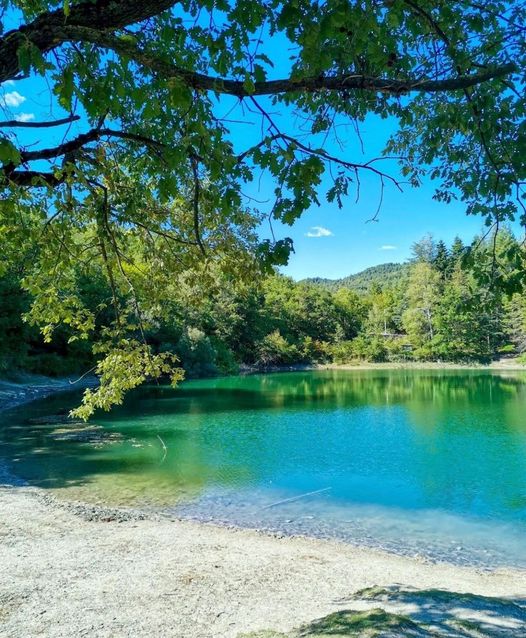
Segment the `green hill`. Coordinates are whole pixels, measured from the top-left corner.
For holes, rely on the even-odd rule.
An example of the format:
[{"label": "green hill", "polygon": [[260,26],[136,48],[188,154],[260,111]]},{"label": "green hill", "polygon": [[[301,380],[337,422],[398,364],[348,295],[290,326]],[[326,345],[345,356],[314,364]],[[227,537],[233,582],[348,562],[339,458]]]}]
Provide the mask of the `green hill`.
[{"label": "green hill", "polygon": [[406,263],[386,263],[371,267],[362,271],[340,279],[329,279],[316,277],[303,280],[305,282],[321,286],[331,290],[336,290],[343,287],[348,288],[360,293],[365,293],[375,284],[382,286],[393,286],[408,275],[410,264]]}]

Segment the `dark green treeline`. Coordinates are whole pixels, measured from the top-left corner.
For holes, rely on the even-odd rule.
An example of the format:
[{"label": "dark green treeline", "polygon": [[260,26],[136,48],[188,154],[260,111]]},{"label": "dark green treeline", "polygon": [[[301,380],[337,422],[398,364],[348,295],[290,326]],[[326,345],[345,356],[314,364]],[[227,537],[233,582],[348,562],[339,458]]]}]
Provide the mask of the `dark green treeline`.
[{"label": "dark green treeline", "polygon": [[[227,281],[212,296],[203,290],[198,303],[189,304],[187,299],[168,299],[170,311],[153,323],[146,337],[157,351],[172,351],[178,355],[190,377],[235,372],[240,363],[269,366],[319,362],[388,361],[408,361],[487,362],[502,355],[522,355],[526,350],[526,293],[513,291],[521,288],[522,270],[506,256],[520,253],[520,247],[510,231],[501,231],[496,237],[478,238],[468,248],[458,238],[449,246],[428,236],[413,246],[413,258],[407,264],[389,264],[337,281],[318,279],[299,283],[278,274],[263,277],[251,285]],[[66,326],[57,329],[50,343],[45,343],[37,329],[24,322],[24,313],[30,308],[31,298],[20,286],[21,273],[9,272],[0,279],[0,374],[20,370],[55,375],[87,371],[94,363],[90,341],[76,339]],[[90,308],[98,308],[99,325],[104,326],[108,310],[104,300],[110,295],[104,278],[85,278],[79,275],[77,284],[84,303]]]}]

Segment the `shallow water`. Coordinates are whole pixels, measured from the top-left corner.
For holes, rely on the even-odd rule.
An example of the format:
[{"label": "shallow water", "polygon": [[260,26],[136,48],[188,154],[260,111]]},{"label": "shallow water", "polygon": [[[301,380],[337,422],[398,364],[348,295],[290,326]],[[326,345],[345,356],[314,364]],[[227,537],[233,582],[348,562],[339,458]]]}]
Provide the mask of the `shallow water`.
[{"label": "shallow water", "polygon": [[133,394],[124,406],[107,415],[98,415],[87,430],[58,423],[34,423],[35,418],[64,411],[77,397],[53,397],[4,414],[0,435],[0,455],[8,460],[15,474],[66,497],[113,505],[132,505],[184,516],[293,533],[339,538],[361,544],[439,559],[491,567],[509,565],[526,568],[526,374],[520,372],[371,370],[282,373],[186,382],[179,390],[151,386]]}]

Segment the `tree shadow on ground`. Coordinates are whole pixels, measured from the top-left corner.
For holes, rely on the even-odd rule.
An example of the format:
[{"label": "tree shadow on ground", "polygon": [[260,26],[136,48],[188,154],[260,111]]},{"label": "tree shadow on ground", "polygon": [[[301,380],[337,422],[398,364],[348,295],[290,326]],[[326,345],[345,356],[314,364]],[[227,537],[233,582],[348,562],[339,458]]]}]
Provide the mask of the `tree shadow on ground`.
[{"label": "tree shadow on ground", "polygon": [[311,622],[288,634],[265,632],[246,634],[243,638],[434,638],[524,638],[526,634],[526,600],[522,598],[499,598],[439,590],[418,590],[394,586],[386,588],[373,587],[360,591],[346,599],[335,601],[339,604],[352,603],[353,609],[341,610]]}]

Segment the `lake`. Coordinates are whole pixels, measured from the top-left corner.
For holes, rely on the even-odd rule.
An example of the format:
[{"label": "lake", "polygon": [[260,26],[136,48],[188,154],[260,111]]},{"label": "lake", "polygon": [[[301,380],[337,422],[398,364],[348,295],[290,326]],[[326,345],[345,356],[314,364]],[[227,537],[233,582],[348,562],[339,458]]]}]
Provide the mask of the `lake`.
[{"label": "lake", "polygon": [[108,414],[98,414],[88,426],[74,426],[41,418],[62,413],[78,401],[78,395],[56,396],[3,413],[0,429],[0,453],[14,474],[63,498],[113,505],[129,505],[166,514],[265,529],[285,534],[303,534],[338,539],[406,554],[485,567],[505,566],[526,567],[526,373],[446,370],[322,370],[187,381],[176,390],[162,386],[146,387],[133,393],[123,406]]}]

